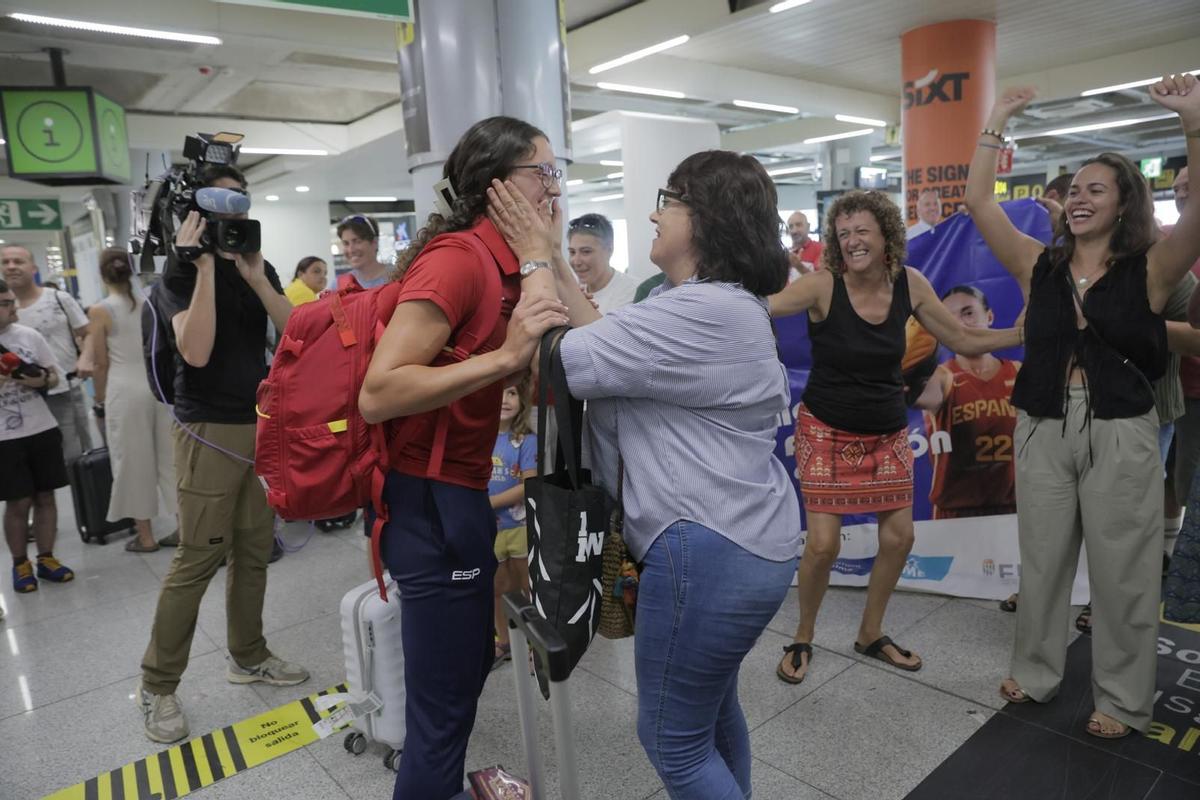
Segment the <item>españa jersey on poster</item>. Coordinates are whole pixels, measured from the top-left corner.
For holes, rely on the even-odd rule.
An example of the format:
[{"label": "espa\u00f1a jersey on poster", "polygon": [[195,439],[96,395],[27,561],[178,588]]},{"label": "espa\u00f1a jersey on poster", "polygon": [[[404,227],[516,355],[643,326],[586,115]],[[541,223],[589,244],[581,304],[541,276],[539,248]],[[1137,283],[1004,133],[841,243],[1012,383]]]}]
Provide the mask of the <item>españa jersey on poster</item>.
[{"label": "espa\u00f1a jersey on poster", "polygon": [[[1017,414],[1010,402],[1014,382],[1020,366],[1019,362],[1003,359],[995,375],[986,381],[966,370],[953,358],[941,365],[950,378],[942,407],[935,413],[925,412],[925,423],[931,442],[934,473],[930,498],[937,517],[937,510],[987,509],[989,513],[1003,513],[1004,509],[1015,510],[1014,458],[1015,454],[1013,436]],[[934,434],[938,431],[949,432],[950,449],[932,446]]]}]

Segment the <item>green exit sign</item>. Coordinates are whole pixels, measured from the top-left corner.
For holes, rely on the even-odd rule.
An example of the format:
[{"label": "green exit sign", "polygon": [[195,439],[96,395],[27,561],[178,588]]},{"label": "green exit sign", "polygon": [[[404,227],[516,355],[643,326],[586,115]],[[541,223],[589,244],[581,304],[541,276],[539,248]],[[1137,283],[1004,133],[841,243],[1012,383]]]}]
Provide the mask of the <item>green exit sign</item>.
[{"label": "green exit sign", "polygon": [[1163,157],[1154,157],[1140,160],[1140,170],[1145,178],[1152,179],[1161,176],[1164,161]]},{"label": "green exit sign", "polygon": [[128,183],[131,175],[125,112],[121,106],[90,88],[0,87],[0,122],[6,134],[8,172],[11,177],[51,186]]},{"label": "green exit sign", "polygon": [[58,199],[8,199],[0,198],[0,231],[19,230],[61,230],[63,226],[60,206]]},{"label": "green exit sign", "polygon": [[358,16],[401,22],[412,22],[412,0],[225,0],[226,2],[280,9],[287,9]]}]

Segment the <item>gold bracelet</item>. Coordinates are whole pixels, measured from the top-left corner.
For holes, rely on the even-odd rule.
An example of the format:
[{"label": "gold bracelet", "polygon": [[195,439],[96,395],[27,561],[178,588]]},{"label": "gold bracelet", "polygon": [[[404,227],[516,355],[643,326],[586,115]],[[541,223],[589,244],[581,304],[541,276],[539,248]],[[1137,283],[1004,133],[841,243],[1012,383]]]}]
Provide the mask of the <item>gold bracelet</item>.
[{"label": "gold bracelet", "polygon": [[1002,142],[1004,141],[1004,137],[1002,133],[998,131],[986,128],[981,131],[981,136],[989,136],[993,137]]},{"label": "gold bracelet", "polygon": [[992,144],[981,142],[977,142],[977,147],[981,147],[989,149],[998,150],[1004,149],[999,145]]}]

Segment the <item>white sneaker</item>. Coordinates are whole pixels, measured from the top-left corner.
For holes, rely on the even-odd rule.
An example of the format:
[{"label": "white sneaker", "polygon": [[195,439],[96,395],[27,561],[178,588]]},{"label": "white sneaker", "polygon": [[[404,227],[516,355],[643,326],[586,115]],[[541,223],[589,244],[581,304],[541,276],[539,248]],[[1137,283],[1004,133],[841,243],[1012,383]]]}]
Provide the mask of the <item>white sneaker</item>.
[{"label": "white sneaker", "polygon": [[137,691],[137,701],[144,717],[144,727],[146,736],[153,741],[161,743],[171,743],[185,739],[189,734],[188,724],[176,694],[160,695],[149,692],[139,683]]},{"label": "white sneaker", "polygon": [[261,681],[273,686],[290,686],[304,682],[310,677],[308,671],[301,666],[284,661],[273,655],[257,666],[248,668],[238,665],[232,657],[227,657],[228,664],[227,677],[230,683],[245,684]]}]

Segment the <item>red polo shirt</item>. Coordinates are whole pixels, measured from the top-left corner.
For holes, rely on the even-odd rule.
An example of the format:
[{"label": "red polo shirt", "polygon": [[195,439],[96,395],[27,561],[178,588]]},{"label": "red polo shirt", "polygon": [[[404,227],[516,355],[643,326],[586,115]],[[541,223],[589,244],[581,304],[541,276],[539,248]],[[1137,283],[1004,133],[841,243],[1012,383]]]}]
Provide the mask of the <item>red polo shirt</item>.
[{"label": "red polo shirt", "polygon": [[[492,468],[491,459],[497,431],[503,390],[502,380],[452,402],[449,407],[450,420],[444,457],[440,473],[432,473],[429,463],[439,411],[431,411],[397,420],[391,447],[391,467],[405,474],[433,479],[486,491]],[[482,299],[486,271],[500,268],[502,275],[503,312],[487,343],[489,351],[504,344],[509,316],[521,293],[519,266],[516,256],[490,221],[484,217],[470,230],[479,237],[495,259],[496,263],[481,263],[475,252],[466,245],[439,248],[420,254],[405,274],[398,302],[424,300],[436,304],[456,332],[465,323]],[[434,362],[435,366],[449,362],[440,356]]]}]

